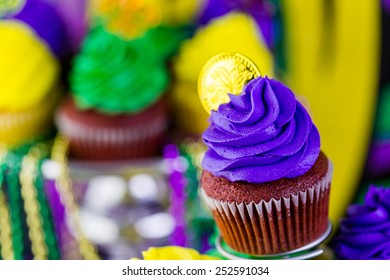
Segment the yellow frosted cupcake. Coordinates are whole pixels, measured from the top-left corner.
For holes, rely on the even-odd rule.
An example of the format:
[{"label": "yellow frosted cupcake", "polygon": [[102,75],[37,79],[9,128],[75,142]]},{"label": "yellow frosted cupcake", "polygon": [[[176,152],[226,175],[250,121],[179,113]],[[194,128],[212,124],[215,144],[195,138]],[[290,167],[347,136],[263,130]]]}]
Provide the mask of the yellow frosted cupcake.
[{"label": "yellow frosted cupcake", "polygon": [[10,20],[0,21],[0,35],[1,39],[0,50],[0,80],[2,93],[0,96],[0,111],[15,112],[20,112],[35,106],[41,102],[57,82],[60,68],[57,59],[53,56],[48,48],[39,40],[31,29],[26,25],[18,21]]},{"label": "yellow frosted cupcake", "polygon": [[0,49],[0,82],[1,86],[0,103],[0,141],[10,146],[14,146],[33,139],[39,136],[50,127],[52,111],[59,97],[58,80],[60,69],[59,63],[48,47],[40,41],[34,31],[27,25],[19,21],[13,20],[4,20],[0,22],[0,36],[1,40]]},{"label": "yellow frosted cupcake", "polygon": [[53,119],[52,117],[61,95],[61,89],[55,88],[39,103],[37,105],[23,111],[5,112],[0,113],[0,143],[4,143],[11,147],[16,147],[27,141],[34,140],[48,133],[53,127]]}]

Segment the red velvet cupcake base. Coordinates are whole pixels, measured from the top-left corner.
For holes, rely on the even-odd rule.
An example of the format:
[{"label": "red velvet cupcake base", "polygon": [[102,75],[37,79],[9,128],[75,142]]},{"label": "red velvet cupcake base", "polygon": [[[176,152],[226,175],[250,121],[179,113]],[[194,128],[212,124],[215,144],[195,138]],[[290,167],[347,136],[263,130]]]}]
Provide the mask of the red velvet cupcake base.
[{"label": "red velvet cupcake base", "polygon": [[204,200],[211,210],[216,223],[225,242],[233,249],[239,252],[254,255],[260,255],[277,254],[293,250],[308,244],[314,241],[318,238],[327,230],[328,224],[328,209],[330,189],[332,174],[332,167],[330,161],[328,165],[328,170],[323,178],[310,187],[303,191],[276,199],[272,199],[268,201],[263,200],[258,203],[253,202],[245,203],[226,202],[210,198],[202,188],[201,193]]},{"label": "red velvet cupcake base", "polygon": [[76,108],[72,100],[68,98],[62,106],[57,117],[57,124],[60,130],[70,141],[70,156],[74,158],[85,160],[107,161],[116,160],[129,160],[155,156],[160,152],[168,122],[167,114],[165,105],[162,100],[158,102],[151,107],[140,113],[136,114],[107,115],[91,110],[85,111],[81,111]]}]

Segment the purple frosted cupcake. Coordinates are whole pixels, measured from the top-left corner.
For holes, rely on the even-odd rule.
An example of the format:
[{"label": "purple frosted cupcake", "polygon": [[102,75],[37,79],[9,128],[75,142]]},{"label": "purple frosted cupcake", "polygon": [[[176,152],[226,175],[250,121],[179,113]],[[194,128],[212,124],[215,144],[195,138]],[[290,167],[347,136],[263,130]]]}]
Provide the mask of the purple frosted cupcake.
[{"label": "purple frosted cupcake", "polygon": [[58,12],[61,16],[63,20],[65,25],[65,29],[69,44],[71,49],[73,53],[77,53],[79,50],[82,42],[86,35],[88,27],[88,20],[87,13],[89,0],[44,0],[51,4]]},{"label": "purple frosted cupcake", "polygon": [[347,210],[346,217],[340,221],[340,227],[338,235],[333,239],[333,245],[337,257],[341,259],[358,260],[390,260],[390,189],[380,188],[373,186],[368,189],[363,206],[355,204],[350,206]]},{"label": "purple frosted cupcake", "polygon": [[58,58],[63,59],[68,54],[69,48],[66,38],[65,26],[61,17],[55,8],[49,4],[41,0],[25,0],[25,4],[21,10],[7,19],[12,20],[16,20],[26,24],[35,31],[35,32],[44,43],[48,45],[51,50]]},{"label": "purple frosted cupcake", "polygon": [[320,139],[318,131],[304,107],[297,101],[291,90],[281,83],[272,79],[260,77],[249,82],[239,96],[230,95],[230,103],[220,105],[217,112],[212,111],[209,128],[203,133],[203,139],[208,148],[202,164],[204,170],[201,179],[201,192],[213,215],[224,241],[233,249],[239,252],[254,255],[262,255],[277,254],[297,249],[318,239],[326,232],[328,225],[328,210],[329,196],[332,173],[332,164],[320,150]]}]

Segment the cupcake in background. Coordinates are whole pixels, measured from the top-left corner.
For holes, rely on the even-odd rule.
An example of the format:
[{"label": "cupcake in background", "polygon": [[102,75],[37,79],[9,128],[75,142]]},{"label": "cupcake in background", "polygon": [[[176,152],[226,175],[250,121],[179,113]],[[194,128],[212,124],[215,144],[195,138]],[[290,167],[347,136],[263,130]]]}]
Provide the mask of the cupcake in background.
[{"label": "cupcake in background", "polygon": [[306,110],[296,99],[292,91],[280,82],[266,77],[259,77],[250,81],[238,96],[230,95],[230,102],[219,106],[218,111],[211,111],[210,125],[203,135],[203,139],[208,148],[202,161],[201,193],[212,213],[223,239],[229,247],[238,252],[253,255],[278,254],[296,249],[309,244],[324,235],[328,229],[328,209],[332,170],[332,164],[320,150],[320,140],[319,133]]},{"label": "cupcake in background", "polygon": [[79,54],[74,59],[69,77],[71,94],[69,98],[60,108],[57,118],[57,124],[60,131],[70,139],[70,155],[75,158],[86,160],[129,160],[156,156],[160,154],[165,135],[169,122],[166,103],[164,95],[170,85],[169,58],[176,53],[180,43],[192,34],[192,28],[187,21],[169,24],[162,19],[162,15],[172,7],[163,1],[101,1],[91,1],[91,12],[92,26],[87,35]]},{"label": "cupcake in background", "polygon": [[372,185],[366,194],[365,199],[363,204],[354,204],[348,207],[346,215],[340,222],[339,233],[333,238],[332,245],[336,254],[337,258],[341,259],[356,260],[390,260],[390,189],[377,187]]},{"label": "cupcake in background", "polygon": [[1,40],[0,49],[0,81],[1,85],[0,108],[0,141],[12,148],[43,137],[51,133],[53,129],[52,116],[61,94],[60,77],[60,65],[59,58],[62,58],[66,51],[66,40],[63,36],[63,26],[58,15],[50,5],[37,0],[25,0],[16,12],[8,13],[0,22],[0,36]]},{"label": "cupcake in background", "polygon": [[59,109],[57,119],[57,125],[62,133],[70,139],[70,156],[75,159],[104,161],[111,160],[122,160],[139,159],[156,156],[159,154],[164,138],[168,122],[166,108],[163,99],[144,110],[137,113],[124,113],[113,115],[109,115],[100,112],[96,109],[80,110],[76,105],[73,97],[69,96],[62,104]]},{"label": "cupcake in background", "polygon": [[200,72],[204,64],[212,57],[222,52],[236,52],[241,53],[251,58],[261,70],[264,75],[273,76],[273,58],[271,52],[263,38],[257,24],[253,18],[247,14],[236,12],[231,12],[223,16],[215,18],[209,21],[207,25],[199,27],[193,37],[185,41],[180,48],[179,54],[175,57],[173,62],[174,80],[170,96],[170,102],[174,116],[175,124],[179,129],[199,137],[208,125],[207,119],[208,115],[202,107],[197,94],[197,83]]},{"label": "cupcake in background", "polygon": [[90,160],[122,160],[144,158],[158,155],[161,149],[168,123],[167,109],[164,98],[164,94],[168,87],[170,78],[166,62],[182,35],[172,36],[172,40],[165,45],[163,39],[170,35],[178,35],[163,27],[147,31],[144,36],[131,40],[126,40],[114,34],[107,32],[103,26],[95,26],[88,34],[80,53],[75,57],[69,78],[71,91],[69,99],[60,108],[57,119],[59,130],[70,139],[70,154],[75,158]]},{"label": "cupcake in background", "polygon": [[47,45],[52,53],[60,60],[65,58],[69,52],[69,47],[66,35],[65,26],[63,20],[57,10],[51,5],[42,0],[23,0],[24,6],[20,11],[6,18],[9,20],[16,20],[29,26],[43,43]]}]

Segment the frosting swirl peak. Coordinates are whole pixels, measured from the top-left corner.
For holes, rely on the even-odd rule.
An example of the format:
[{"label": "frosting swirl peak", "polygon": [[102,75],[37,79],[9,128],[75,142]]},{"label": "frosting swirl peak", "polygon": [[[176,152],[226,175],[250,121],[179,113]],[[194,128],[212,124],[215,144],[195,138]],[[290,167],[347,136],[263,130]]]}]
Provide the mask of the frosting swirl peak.
[{"label": "frosting swirl peak", "polygon": [[90,31],[84,43],[81,51],[75,58],[70,76],[70,83],[77,105],[81,109],[95,109],[101,112],[113,115],[123,113],[136,113],[142,111],[158,100],[168,86],[169,80],[168,72],[163,59],[158,59],[153,56],[153,52],[147,52],[150,45],[145,44],[142,50],[137,40],[126,41],[115,35],[107,32],[101,26],[97,26]]},{"label": "frosting swirl peak", "polygon": [[300,176],[307,172],[314,164],[318,157],[320,150],[320,139],[318,131],[304,107],[296,100],[292,91],[280,82],[266,77],[260,77],[250,81],[244,88],[240,96],[230,95],[230,103],[220,105],[217,112],[212,111],[210,119],[210,125],[203,135],[203,139],[208,148],[202,163],[203,168],[218,176],[224,177],[232,181],[246,181],[252,183],[261,183],[286,178],[292,178]]}]

